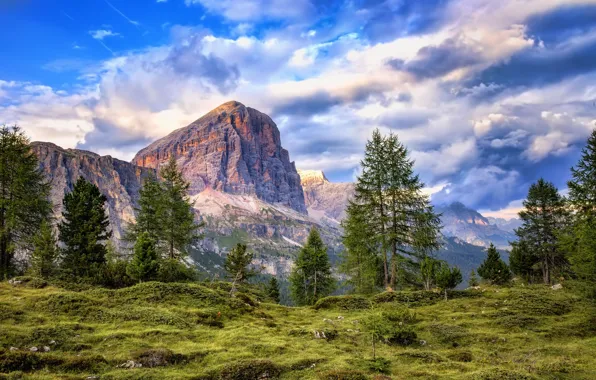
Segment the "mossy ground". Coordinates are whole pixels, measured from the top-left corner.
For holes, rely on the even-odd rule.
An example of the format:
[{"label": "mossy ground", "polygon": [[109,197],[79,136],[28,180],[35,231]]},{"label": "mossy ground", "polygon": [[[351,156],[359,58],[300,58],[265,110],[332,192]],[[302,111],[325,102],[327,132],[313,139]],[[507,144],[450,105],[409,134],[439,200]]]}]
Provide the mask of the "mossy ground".
[{"label": "mossy ground", "polygon": [[[15,287],[3,281],[0,285],[0,379],[255,379],[259,378],[306,379],[596,379],[596,306],[566,289],[555,291],[545,287],[487,288],[483,291],[455,292],[448,302],[433,293],[411,292],[377,295],[370,304],[374,310],[390,311],[407,308],[417,316],[412,326],[417,335],[416,343],[406,347],[378,343],[377,354],[381,359],[372,362],[370,337],[362,331],[361,322],[371,311],[364,297],[322,300],[316,307],[285,307],[265,302],[259,293],[244,289],[244,294],[234,298],[229,297],[229,284],[174,284],[146,283],[120,290],[92,289],[74,291],[50,286],[39,288],[22,284]],[[139,368],[118,368],[129,360],[144,364]],[[314,331],[325,332],[328,339],[316,339]],[[41,348],[37,353],[28,351],[31,346]],[[43,346],[50,346],[50,352],[40,352]]]}]

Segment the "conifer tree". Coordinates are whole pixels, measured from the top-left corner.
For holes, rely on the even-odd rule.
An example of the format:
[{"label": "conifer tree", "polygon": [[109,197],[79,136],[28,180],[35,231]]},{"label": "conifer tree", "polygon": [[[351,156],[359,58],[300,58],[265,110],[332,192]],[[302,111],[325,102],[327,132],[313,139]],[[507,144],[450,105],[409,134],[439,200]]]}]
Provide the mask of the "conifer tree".
[{"label": "conifer tree", "polygon": [[72,192],[65,195],[63,202],[63,220],[59,225],[59,239],[64,244],[62,266],[67,273],[79,277],[90,277],[96,274],[98,269],[106,262],[106,248],[104,244],[113,234],[108,230],[109,220],[105,209],[106,197],[99,190],[97,186],[80,177],[75,184]]},{"label": "conifer tree", "polygon": [[476,277],[476,272],[472,269],[470,273],[470,276],[468,282],[468,286],[471,287],[475,287],[479,285],[479,282],[477,276]]},{"label": "conifer tree", "polygon": [[268,284],[266,289],[267,295],[277,303],[281,302],[280,301],[280,294],[279,285],[277,280],[275,276],[272,276]]},{"label": "conifer tree", "polygon": [[250,265],[254,257],[254,253],[248,250],[245,244],[238,243],[227,255],[225,260],[224,267],[227,273],[227,276],[235,283],[239,283],[246,282],[251,277],[255,275],[255,272],[248,267]]},{"label": "conifer tree", "polygon": [[533,282],[535,278],[540,278],[539,281],[543,280],[541,274],[536,267],[540,265],[540,259],[533,251],[528,248],[528,243],[524,240],[514,242],[510,242],[512,247],[509,257],[509,265],[512,273],[520,277],[525,281],[529,283]]},{"label": "conifer tree", "polygon": [[435,283],[437,270],[440,269],[440,262],[432,257],[426,257],[421,260],[420,265],[420,273],[423,285],[426,291],[430,291]]},{"label": "conifer tree", "polygon": [[129,226],[125,239],[134,243],[141,232],[148,232],[155,241],[158,251],[165,257],[171,259],[179,259],[187,254],[188,246],[199,238],[197,231],[203,224],[196,223],[192,203],[188,195],[189,183],[183,179],[182,173],[178,169],[173,155],[160,171],[161,182],[152,176],[146,179],[140,192],[139,207],[137,211],[136,223]]},{"label": "conifer tree", "polygon": [[48,199],[50,186],[39,169],[37,158],[30,148],[28,139],[18,127],[1,126],[0,131],[0,279],[8,278],[14,272],[14,255],[16,251],[31,251],[31,239],[38,231],[43,221],[47,219],[51,212],[51,204]]},{"label": "conifer tree", "polygon": [[57,242],[51,225],[47,220],[41,223],[40,229],[33,239],[33,250],[31,254],[31,270],[34,275],[46,279],[53,275],[55,271],[58,255]]},{"label": "conifer tree", "polygon": [[155,242],[148,232],[142,232],[138,237],[134,247],[134,254],[132,259],[128,264],[126,270],[127,274],[133,279],[139,282],[151,280],[155,278],[158,272],[159,264],[159,258],[156,251]]},{"label": "conifer tree", "polygon": [[436,279],[437,285],[440,289],[444,291],[445,300],[447,300],[447,291],[453,289],[462,282],[462,275],[460,271],[457,267],[450,268],[447,263],[441,263],[436,273]]},{"label": "conifer tree", "polygon": [[342,254],[342,261],[340,265],[340,270],[348,276],[347,282],[353,289],[355,293],[363,294],[372,293],[377,287],[378,272],[380,260],[377,254],[375,241],[368,229],[369,227],[366,222],[363,207],[355,203],[350,201],[346,210],[346,218],[342,221],[342,225],[344,233],[343,238],[343,243],[345,250]]},{"label": "conifer tree", "polygon": [[334,281],[331,275],[331,269],[327,253],[327,248],[324,244],[317,230],[314,227],[310,232],[306,243],[300,252],[290,276],[290,288],[292,297],[297,304],[302,305],[312,305],[319,299],[324,297],[330,294],[334,287]]},{"label": "conifer tree", "polygon": [[487,251],[487,257],[478,269],[477,272],[483,279],[489,281],[494,284],[505,284],[510,280],[511,276],[510,270],[505,262],[501,260],[500,255],[495,246],[491,243]]},{"label": "conifer tree", "polygon": [[574,212],[573,223],[562,240],[562,246],[567,252],[574,273],[581,279],[596,282],[596,232],[596,187],[596,130],[594,130],[589,138],[578,163],[572,170],[572,179],[568,182],[569,194],[569,201]]},{"label": "conifer tree", "polygon": [[[514,260],[517,265],[522,263],[527,266],[533,257],[541,269],[543,283],[550,284],[553,273],[560,272],[561,268],[567,264],[563,254],[558,246],[558,236],[567,222],[568,214],[564,199],[553,184],[540,178],[536,183],[530,186],[527,199],[523,203],[524,209],[518,213],[523,223],[516,231],[519,243],[523,243],[523,247],[518,245],[516,250]],[[526,257],[517,257],[524,254]]]}]

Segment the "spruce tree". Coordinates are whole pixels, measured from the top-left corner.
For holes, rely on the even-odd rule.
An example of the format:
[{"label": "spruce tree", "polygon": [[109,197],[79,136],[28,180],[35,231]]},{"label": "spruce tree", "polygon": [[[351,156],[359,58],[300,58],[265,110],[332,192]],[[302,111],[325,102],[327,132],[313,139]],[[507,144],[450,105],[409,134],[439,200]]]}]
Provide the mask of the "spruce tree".
[{"label": "spruce tree", "polygon": [[80,177],[75,184],[73,190],[64,196],[63,220],[59,225],[59,239],[64,244],[62,266],[66,273],[79,277],[90,277],[95,275],[97,271],[106,261],[106,248],[104,244],[112,235],[111,231],[108,231],[109,221],[105,208],[106,198],[99,190],[97,186]]},{"label": "spruce tree", "polygon": [[472,269],[470,273],[470,276],[468,282],[468,286],[471,287],[475,287],[479,285],[479,282],[477,276],[476,277],[476,272]]},{"label": "spruce tree", "polygon": [[196,231],[204,224],[195,222],[195,218],[193,210],[193,205],[188,195],[189,183],[183,179],[182,173],[178,169],[173,155],[160,171],[161,181],[153,177],[146,178],[140,192],[139,207],[137,211],[136,223],[129,226],[126,233],[126,240],[134,243],[141,232],[148,232],[155,241],[157,248],[161,255],[170,259],[179,259],[187,254],[189,246],[200,237]]},{"label": "spruce tree", "polygon": [[272,276],[267,286],[266,292],[269,297],[277,303],[281,302],[280,301],[280,294],[279,285],[277,280],[275,276]]},{"label": "spruce tree", "polygon": [[30,148],[28,139],[18,127],[1,126],[0,131],[0,279],[6,279],[14,273],[14,255],[16,251],[30,251],[32,247],[31,242],[34,235],[38,232],[43,221],[47,219],[51,212],[51,204],[48,199],[50,186],[39,169],[37,158]]},{"label": "spruce tree", "polygon": [[491,243],[487,251],[487,257],[478,269],[477,272],[483,279],[495,284],[505,284],[510,280],[511,276],[510,270],[505,262],[501,260],[500,255],[495,246]]},{"label": "spruce tree", "polygon": [[306,243],[299,253],[290,276],[290,289],[293,300],[299,305],[312,305],[319,299],[324,297],[330,294],[334,287],[334,281],[331,275],[331,268],[327,253],[327,248],[323,242],[317,230],[314,227],[310,232]]},{"label": "spruce tree", "polygon": [[447,263],[442,263],[439,267],[436,272],[436,282],[438,287],[444,291],[445,300],[447,300],[447,291],[453,289],[462,282],[462,275],[460,271],[457,267],[450,268]]},{"label": "spruce tree", "polygon": [[249,268],[249,266],[254,258],[254,254],[252,251],[248,250],[245,244],[238,243],[227,255],[225,260],[224,267],[227,273],[227,276],[235,283],[239,283],[246,282],[251,277],[255,275],[255,272]]},{"label": "spruce tree", "polygon": [[340,266],[340,270],[347,275],[347,282],[352,288],[355,293],[365,294],[374,292],[378,285],[378,271],[380,261],[376,251],[376,245],[365,219],[365,214],[362,206],[350,201],[346,210],[346,217],[342,222],[342,227],[344,232],[343,239],[343,244],[345,249],[342,253],[342,260]]},{"label": "spruce tree", "polygon": [[509,257],[509,265],[512,273],[520,277],[525,281],[529,283],[533,282],[535,278],[540,278],[540,282],[543,279],[537,268],[540,264],[540,259],[533,251],[528,248],[528,244],[525,240],[521,240],[511,243],[512,248]]},{"label": "spruce tree", "polygon": [[127,274],[133,279],[139,282],[151,280],[155,278],[157,274],[159,266],[159,258],[156,251],[155,242],[148,232],[142,232],[138,237],[134,247],[134,254],[132,259],[128,264],[126,270]]},{"label": "spruce tree", "polygon": [[569,260],[573,271],[580,279],[596,282],[596,232],[596,185],[596,129],[588,139],[578,163],[572,170],[572,179],[568,182],[569,194],[569,202],[574,212],[573,223],[567,232],[561,244],[568,253]]},{"label": "spruce tree", "polygon": [[[542,279],[545,284],[550,284],[553,273],[559,272],[566,264],[565,258],[558,246],[558,236],[563,229],[568,217],[565,201],[553,184],[540,178],[536,183],[531,185],[526,199],[523,203],[524,209],[518,213],[523,223],[521,227],[515,231],[519,241],[524,247],[517,246],[515,260],[516,265],[521,264],[528,265],[532,258],[536,259],[542,273]],[[521,259],[519,255],[527,255]]]},{"label": "spruce tree", "polygon": [[33,238],[33,250],[31,254],[31,272],[36,276],[46,279],[53,275],[55,271],[58,255],[57,242],[51,225],[48,221],[44,221],[41,225],[39,231]]}]

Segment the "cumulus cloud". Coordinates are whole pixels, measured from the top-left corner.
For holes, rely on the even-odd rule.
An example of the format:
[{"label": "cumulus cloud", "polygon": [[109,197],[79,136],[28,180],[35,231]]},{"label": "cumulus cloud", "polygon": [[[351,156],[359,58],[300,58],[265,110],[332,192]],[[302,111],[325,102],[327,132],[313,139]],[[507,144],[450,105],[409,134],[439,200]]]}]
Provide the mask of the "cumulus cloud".
[{"label": "cumulus cloud", "polygon": [[119,33],[104,29],[100,29],[98,30],[94,30],[89,32],[92,38],[96,39],[97,40],[102,40],[107,37],[112,37],[121,35]]}]

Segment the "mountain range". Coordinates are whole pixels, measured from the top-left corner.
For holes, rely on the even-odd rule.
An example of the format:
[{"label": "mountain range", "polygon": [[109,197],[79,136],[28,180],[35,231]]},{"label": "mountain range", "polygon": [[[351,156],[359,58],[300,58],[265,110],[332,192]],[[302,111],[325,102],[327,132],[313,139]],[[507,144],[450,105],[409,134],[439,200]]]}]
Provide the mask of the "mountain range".
[{"label": "mountain range", "polygon": [[[190,194],[197,218],[205,222],[204,238],[191,248],[191,261],[205,271],[215,274],[220,272],[225,254],[238,242],[246,243],[257,253],[254,264],[264,267],[265,273],[283,276],[289,272],[297,251],[305,241],[311,228],[317,227],[328,246],[332,262],[336,262],[341,250],[341,221],[345,216],[345,208],[354,191],[353,183],[331,183],[321,170],[297,170],[288,152],[282,145],[279,129],[269,116],[235,101],[223,104],[187,126],[176,130],[139,151],[130,163],[79,149],[64,149],[48,142],[34,142],[30,145],[39,158],[40,166],[52,183],[51,196],[57,216],[61,215],[62,199],[80,176],[95,184],[108,199],[107,207],[115,242],[126,253],[126,248],[121,239],[127,224],[133,222],[141,188],[144,178],[156,174],[163,163],[174,157],[183,175],[190,183]],[[468,267],[476,267],[483,259],[483,249],[491,242],[501,248],[506,248],[514,236],[510,230],[500,228],[497,222],[504,226],[507,221],[492,221],[460,203],[437,207],[442,214],[445,247],[437,255],[461,266],[466,274]]]}]

